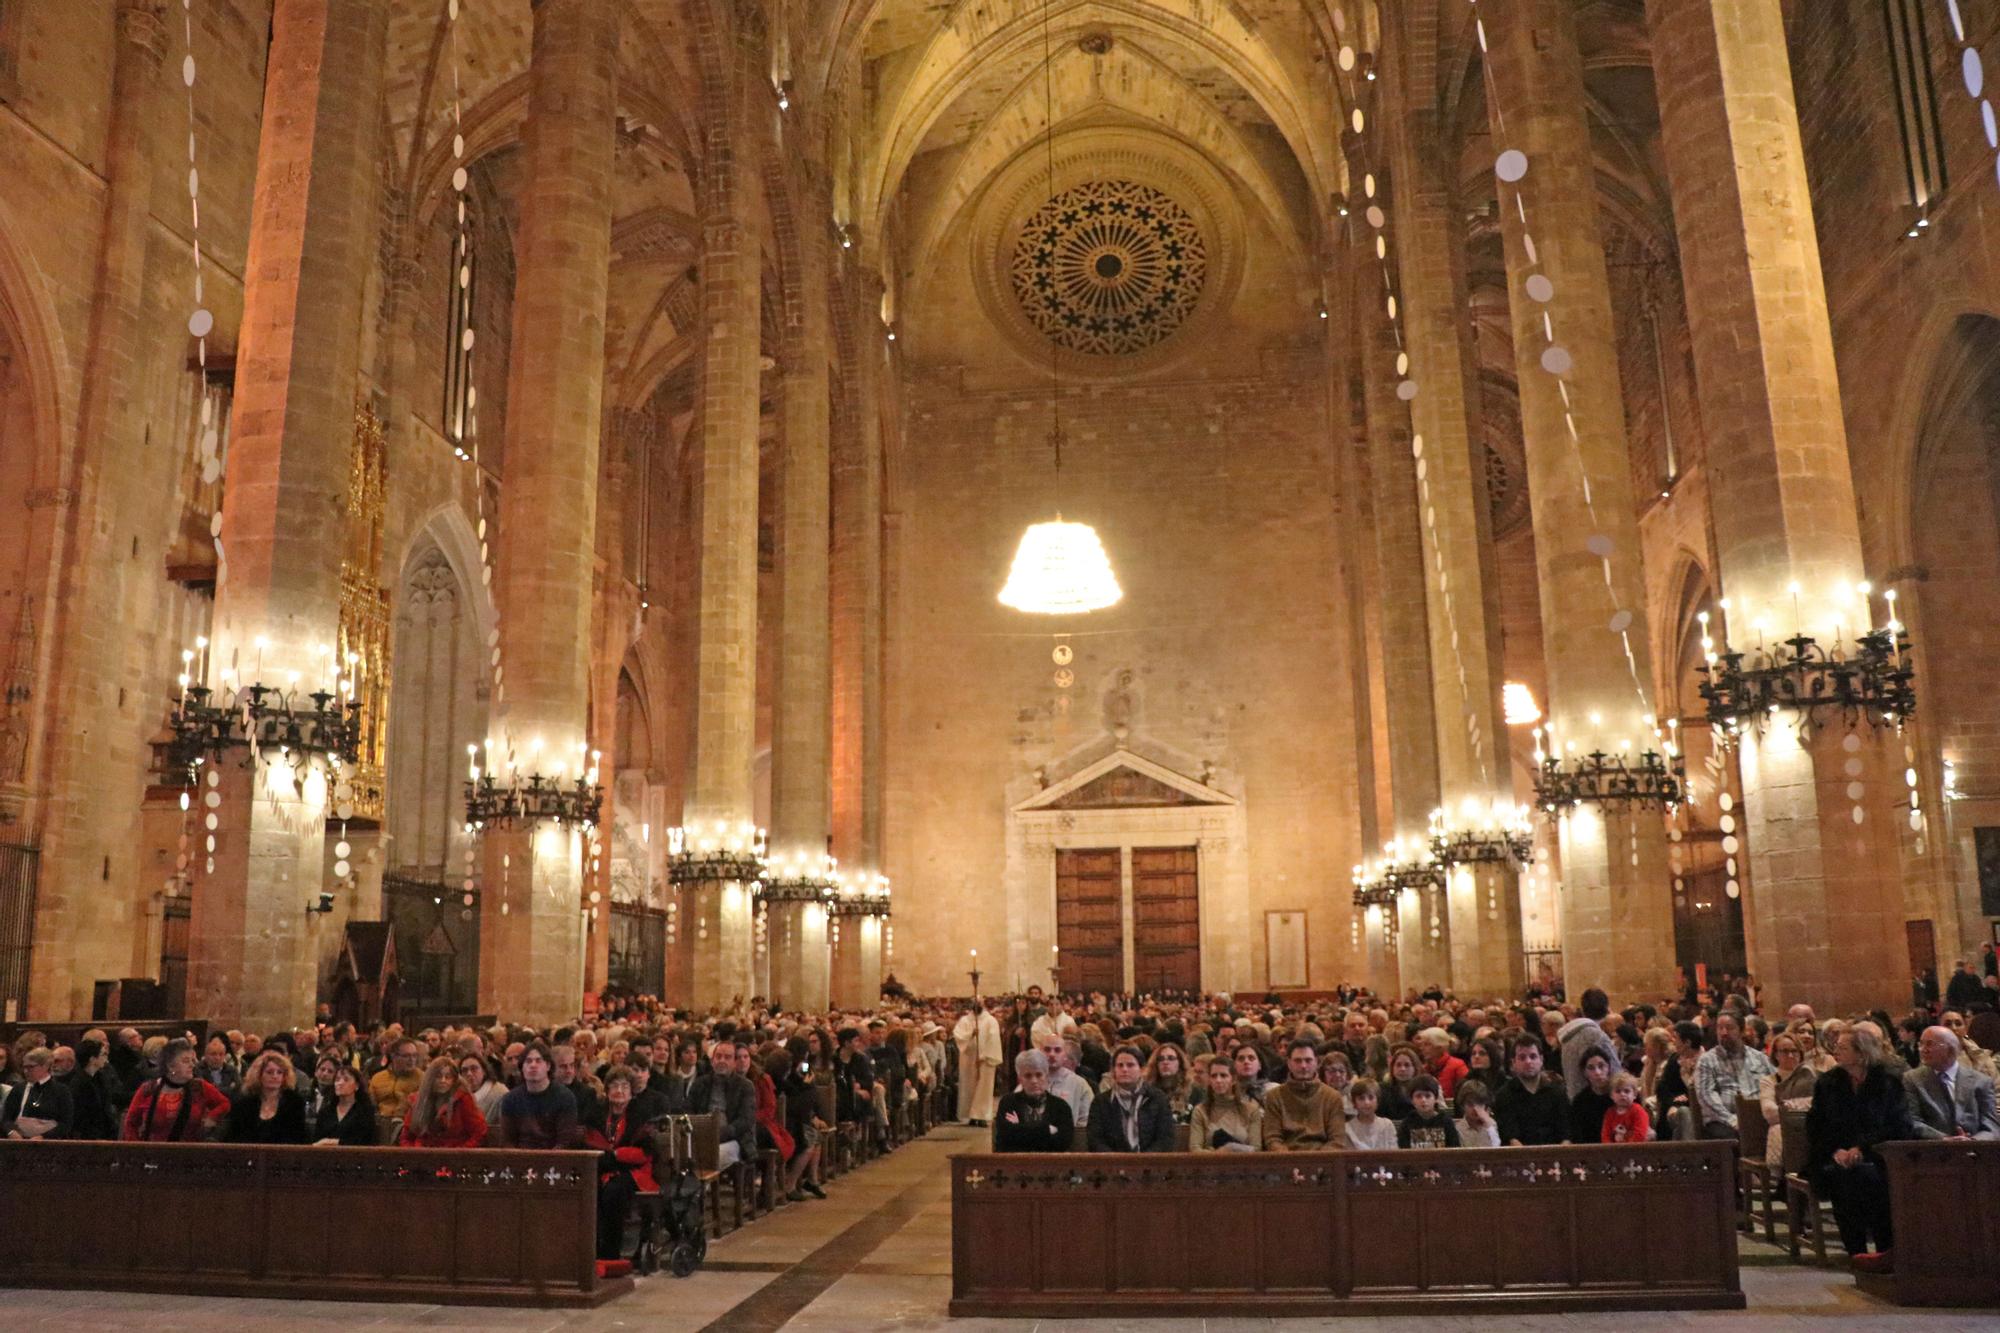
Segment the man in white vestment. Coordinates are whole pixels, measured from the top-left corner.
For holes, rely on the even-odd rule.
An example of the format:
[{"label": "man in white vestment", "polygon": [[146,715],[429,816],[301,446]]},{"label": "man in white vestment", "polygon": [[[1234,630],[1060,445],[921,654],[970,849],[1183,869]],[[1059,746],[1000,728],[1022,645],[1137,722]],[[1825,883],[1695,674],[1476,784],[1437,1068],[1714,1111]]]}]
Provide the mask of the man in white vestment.
[{"label": "man in white vestment", "polygon": [[1002,1059],[1001,1033],[998,1021],[986,1004],[976,1002],[955,1024],[953,1036],[958,1050],[958,1118],[974,1126],[988,1126],[996,1112],[996,1074]]}]

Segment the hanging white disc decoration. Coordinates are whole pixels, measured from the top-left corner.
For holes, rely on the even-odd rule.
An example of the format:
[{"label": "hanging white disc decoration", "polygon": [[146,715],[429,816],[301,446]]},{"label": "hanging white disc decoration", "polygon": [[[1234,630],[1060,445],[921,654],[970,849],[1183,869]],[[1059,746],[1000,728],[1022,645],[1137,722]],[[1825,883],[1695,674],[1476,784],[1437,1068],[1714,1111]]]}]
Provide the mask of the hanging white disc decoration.
[{"label": "hanging white disc decoration", "polygon": [[1609,559],[1615,551],[1615,542],[1606,534],[1598,533],[1590,536],[1585,543],[1586,550],[1591,554],[1602,559]]},{"label": "hanging white disc decoration", "polygon": [[1608,622],[1608,630],[1613,633],[1623,633],[1630,627],[1633,621],[1633,613],[1628,609],[1621,609],[1615,612]]},{"label": "hanging white disc decoration", "polygon": [[1495,161],[1495,172],[1499,179],[1505,182],[1514,183],[1524,178],[1528,169],[1528,160],[1526,154],[1517,149],[1509,149],[1502,152]]},{"label": "hanging white disc decoration", "polygon": [[190,335],[196,338],[205,338],[214,328],[214,319],[212,313],[204,308],[198,308],[190,316],[187,325]]},{"label": "hanging white disc decoration", "polygon": [[1566,348],[1556,345],[1543,350],[1540,360],[1542,367],[1547,373],[1557,376],[1567,375],[1573,367],[1573,358]]},{"label": "hanging white disc decoration", "polygon": [[1554,295],[1554,287],[1552,281],[1545,275],[1537,273],[1528,277],[1525,284],[1526,294],[1537,303],[1546,303],[1552,300]]}]

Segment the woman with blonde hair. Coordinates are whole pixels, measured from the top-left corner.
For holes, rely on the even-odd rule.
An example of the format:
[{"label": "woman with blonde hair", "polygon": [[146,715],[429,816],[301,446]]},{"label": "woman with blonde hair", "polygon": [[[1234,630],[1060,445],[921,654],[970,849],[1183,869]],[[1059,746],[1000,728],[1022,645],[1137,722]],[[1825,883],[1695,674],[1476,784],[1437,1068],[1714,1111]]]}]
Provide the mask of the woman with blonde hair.
[{"label": "woman with blonde hair", "polygon": [[441,1056],[430,1063],[410,1101],[400,1133],[399,1146],[434,1148],[474,1148],[482,1146],[487,1134],[487,1122],[462,1084],[456,1060]]},{"label": "woman with blonde hair", "polygon": [[1650,1103],[1654,1099],[1659,1079],[1674,1057],[1674,1046],[1672,1032],[1666,1027],[1651,1027],[1645,1032],[1643,1040],[1643,1061],[1639,1077],[1641,1099]]},{"label": "woman with blonde hair", "polygon": [[1795,1029],[1801,1027],[1810,1030],[1810,1024],[1800,1023],[1791,1031],[1782,1031],[1772,1038],[1769,1054],[1777,1072],[1761,1076],[1759,1083],[1759,1098],[1763,1115],[1768,1126],[1765,1159],[1768,1165],[1779,1166],[1783,1162],[1782,1139],[1782,1113],[1786,1110],[1804,1110],[1810,1107],[1818,1074],[1804,1059],[1805,1047]]},{"label": "woman with blonde hair", "polygon": [[242,1074],[238,1095],[233,1100],[221,1137],[228,1142],[303,1145],[310,1141],[304,1097],[292,1087],[296,1073],[290,1060],[281,1050],[271,1049],[261,1052]]},{"label": "woman with blonde hair", "polygon": [[[1802,1066],[1812,1071],[1815,1075],[1824,1073],[1833,1068],[1835,1063],[1830,1049],[1833,1036],[1838,1033],[1830,1033],[1826,1046],[1822,1047],[1818,1034],[1810,1020],[1800,1019],[1791,1023],[1786,1031],[1794,1040],[1800,1052]],[[1774,1037],[1773,1048],[1777,1044]]]}]

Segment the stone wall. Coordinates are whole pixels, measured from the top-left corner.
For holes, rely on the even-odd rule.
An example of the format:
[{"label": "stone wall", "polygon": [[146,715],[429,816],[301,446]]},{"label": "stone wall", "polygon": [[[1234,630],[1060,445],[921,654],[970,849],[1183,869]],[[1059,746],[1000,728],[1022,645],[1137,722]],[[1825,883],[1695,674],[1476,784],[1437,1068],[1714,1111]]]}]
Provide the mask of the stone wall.
[{"label": "stone wall", "polygon": [[[1305,363],[1291,373],[1074,388],[1063,397],[1068,444],[1059,497],[1047,447],[1048,395],[1038,387],[975,393],[929,378],[908,385],[901,495],[902,526],[888,634],[889,674],[900,684],[888,704],[887,862],[896,879],[896,975],[918,990],[963,989],[968,950],[979,948],[989,988],[1017,981],[997,973],[1010,932],[1000,896],[1010,788],[1043,768],[1051,782],[1111,749],[1125,708],[1107,701],[1122,671],[1133,672],[1127,745],[1176,752],[1195,770],[1208,763],[1239,778],[1249,837],[1249,975],[1227,980],[1237,990],[1264,986],[1264,911],[1307,910],[1312,984],[1359,975],[1350,940],[1349,869],[1358,856],[1355,745],[1339,524],[1323,395]],[[995,601],[1023,527],[1056,512],[1096,526],[1126,593],[1119,607],[1068,623],[1010,612]],[[1072,630],[1074,685],[1058,688],[1051,653],[1062,630]],[[1021,984],[1046,980],[1037,958],[1017,961]]]}]

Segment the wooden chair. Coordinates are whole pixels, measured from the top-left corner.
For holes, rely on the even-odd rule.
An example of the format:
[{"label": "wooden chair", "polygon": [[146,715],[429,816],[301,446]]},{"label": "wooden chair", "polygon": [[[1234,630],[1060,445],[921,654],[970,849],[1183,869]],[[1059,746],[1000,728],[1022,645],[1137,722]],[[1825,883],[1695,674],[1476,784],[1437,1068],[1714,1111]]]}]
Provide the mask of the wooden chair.
[{"label": "wooden chair", "polygon": [[819,1084],[814,1087],[819,1119],[829,1126],[822,1138],[822,1159],[824,1170],[836,1176],[853,1166],[853,1138],[850,1132],[854,1127],[850,1125],[844,1126],[837,1122],[837,1102],[835,1090],[830,1084]]},{"label": "wooden chair", "polygon": [[720,1164],[720,1116],[713,1112],[689,1116],[692,1133],[692,1157],[698,1177],[702,1182],[711,1238],[719,1238],[723,1233],[722,1204],[725,1193],[734,1202],[733,1230],[743,1225],[743,1196],[738,1184],[744,1164],[740,1160],[725,1171]]},{"label": "wooden chair", "polygon": [[1759,1099],[1739,1095],[1736,1100],[1739,1153],[1737,1165],[1739,1230],[1754,1234],[1760,1205],[1767,1239],[1776,1243],[1775,1196],[1779,1174],[1766,1160],[1769,1127]]},{"label": "wooden chair", "polygon": [[[756,1211],[764,1213],[775,1211],[779,1204],[786,1167],[784,1156],[774,1147],[759,1150],[756,1167],[758,1181],[755,1195]],[[781,1126],[787,1122],[787,1098],[781,1094],[776,1097],[776,1119]]]},{"label": "wooden chair", "polygon": [[1824,1201],[1820,1199],[1807,1172],[1808,1154],[1806,1112],[1786,1110],[1781,1113],[1781,1143],[1783,1179],[1787,1211],[1790,1254],[1794,1262],[1800,1258],[1802,1234],[1810,1239],[1817,1263],[1824,1264],[1826,1257]]},{"label": "wooden chair", "polygon": [[399,1141],[403,1120],[399,1118],[378,1120],[376,1141],[379,1146],[395,1146]]}]

